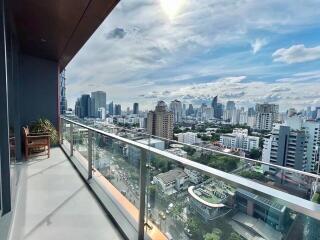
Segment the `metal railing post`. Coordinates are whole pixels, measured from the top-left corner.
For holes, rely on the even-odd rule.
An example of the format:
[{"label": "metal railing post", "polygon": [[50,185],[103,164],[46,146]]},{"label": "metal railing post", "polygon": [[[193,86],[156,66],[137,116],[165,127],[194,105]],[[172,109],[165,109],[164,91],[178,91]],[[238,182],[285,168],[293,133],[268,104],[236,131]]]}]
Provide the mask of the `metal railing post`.
[{"label": "metal railing post", "polygon": [[64,124],[64,120],[60,117],[60,122],[59,131],[60,129],[59,133],[60,141],[60,145],[64,144],[63,143],[64,138],[63,140],[64,125],[63,122]]},{"label": "metal railing post", "polygon": [[70,123],[70,156],[73,156],[74,146],[74,138],[73,127],[73,123]]},{"label": "metal railing post", "polygon": [[147,172],[146,168],[147,150],[141,149],[141,153],[140,170],[140,194],[139,211],[138,236],[138,240],[143,240],[144,238],[145,214],[145,208],[146,204],[145,200],[146,190],[146,176]]},{"label": "metal railing post", "polygon": [[92,142],[93,134],[91,130],[88,130],[88,179],[91,179],[92,177]]}]

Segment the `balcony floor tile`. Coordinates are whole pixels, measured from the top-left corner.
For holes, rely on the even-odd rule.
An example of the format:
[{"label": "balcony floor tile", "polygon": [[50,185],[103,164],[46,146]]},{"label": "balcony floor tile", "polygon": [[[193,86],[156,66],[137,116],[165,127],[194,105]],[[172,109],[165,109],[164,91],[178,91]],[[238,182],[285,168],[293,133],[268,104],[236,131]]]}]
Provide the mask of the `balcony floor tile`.
[{"label": "balcony floor tile", "polygon": [[53,148],[49,159],[45,157],[36,157],[23,164],[15,211],[12,230],[11,239],[16,240],[26,239],[39,240],[75,239],[80,240],[85,240],[92,239],[96,240],[113,239],[111,240],[123,239],[116,228],[87,187],[68,160],[60,148]]}]

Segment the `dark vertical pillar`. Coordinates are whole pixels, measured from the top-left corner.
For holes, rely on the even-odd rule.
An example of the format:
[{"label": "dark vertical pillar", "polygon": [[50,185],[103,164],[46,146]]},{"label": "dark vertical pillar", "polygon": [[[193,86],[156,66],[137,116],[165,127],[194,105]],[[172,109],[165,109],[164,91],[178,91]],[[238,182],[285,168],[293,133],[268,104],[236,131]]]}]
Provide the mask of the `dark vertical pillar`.
[{"label": "dark vertical pillar", "polygon": [[1,210],[1,215],[8,213],[11,209],[10,179],[10,175],[9,138],[9,130],[8,107],[8,91],[7,68],[6,43],[5,8],[4,1],[2,0],[0,4],[0,114],[0,174],[1,180],[0,178]]}]

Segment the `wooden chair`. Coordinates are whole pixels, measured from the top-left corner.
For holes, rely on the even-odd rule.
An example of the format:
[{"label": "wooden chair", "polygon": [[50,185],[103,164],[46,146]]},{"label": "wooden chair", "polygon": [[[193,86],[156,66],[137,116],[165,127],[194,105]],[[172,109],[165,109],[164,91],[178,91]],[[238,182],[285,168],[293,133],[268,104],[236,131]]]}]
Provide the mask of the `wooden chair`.
[{"label": "wooden chair", "polygon": [[26,160],[28,159],[29,155],[29,150],[34,149],[45,147],[45,151],[47,147],[47,151],[48,159],[50,156],[50,134],[48,133],[30,133],[29,128],[30,127],[23,127],[23,132],[25,147],[25,156]]}]

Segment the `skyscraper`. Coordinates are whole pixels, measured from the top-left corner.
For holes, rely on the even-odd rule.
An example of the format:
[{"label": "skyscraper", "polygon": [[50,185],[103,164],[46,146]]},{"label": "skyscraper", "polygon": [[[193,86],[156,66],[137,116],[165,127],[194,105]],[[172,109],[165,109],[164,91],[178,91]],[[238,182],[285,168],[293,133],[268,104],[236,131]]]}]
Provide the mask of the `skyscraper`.
[{"label": "skyscraper", "polygon": [[75,114],[80,118],[90,117],[91,101],[90,95],[86,94],[84,94],[76,101],[75,108]]},{"label": "skyscraper", "polygon": [[218,119],[221,119],[223,114],[223,105],[221,103],[217,103],[216,107],[214,109],[214,117]]},{"label": "skyscraper", "polygon": [[193,105],[191,104],[190,103],[186,113],[188,117],[189,116],[194,114],[194,112]]},{"label": "skyscraper", "polygon": [[182,104],[179,100],[175,100],[170,103],[170,109],[172,112],[174,116],[174,122],[177,123],[181,122],[182,120]]},{"label": "skyscraper", "polygon": [[211,106],[214,110],[217,106],[218,102],[218,96],[215,96],[212,101],[211,104]]},{"label": "skyscraper", "polygon": [[98,110],[99,108],[103,108],[106,109],[106,92],[102,91],[96,91],[91,93],[92,105],[92,113],[93,117],[98,117]]},{"label": "skyscraper", "polygon": [[114,109],[114,115],[121,115],[121,105],[119,104],[115,104]]},{"label": "skyscraper", "polygon": [[278,121],[279,113],[279,105],[274,104],[270,104],[264,103],[266,104],[256,104],[256,126],[255,128],[259,130],[271,131],[272,129],[273,124]]},{"label": "skyscraper", "polygon": [[236,109],[235,104],[235,102],[233,101],[227,101],[226,108],[226,110],[235,110]]},{"label": "skyscraper", "polygon": [[173,137],[173,133],[174,117],[173,113],[167,110],[167,106],[165,102],[161,101],[159,101],[155,109],[155,111],[150,111],[147,116],[147,129],[148,133],[154,135],[165,138],[170,139],[174,138]]},{"label": "skyscraper", "polygon": [[65,113],[67,109],[67,104],[66,93],[65,80],[66,82],[65,74],[65,70],[63,70],[60,74],[60,112],[61,114],[65,114]]},{"label": "skyscraper", "polygon": [[108,108],[109,115],[113,115],[114,113],[114,106],[113,101],[109,103]]},{"label": "skyscraper", "polygon": [[133,106],[133,114],[139,114],[139,104],[138,103],[134,103]]}]

